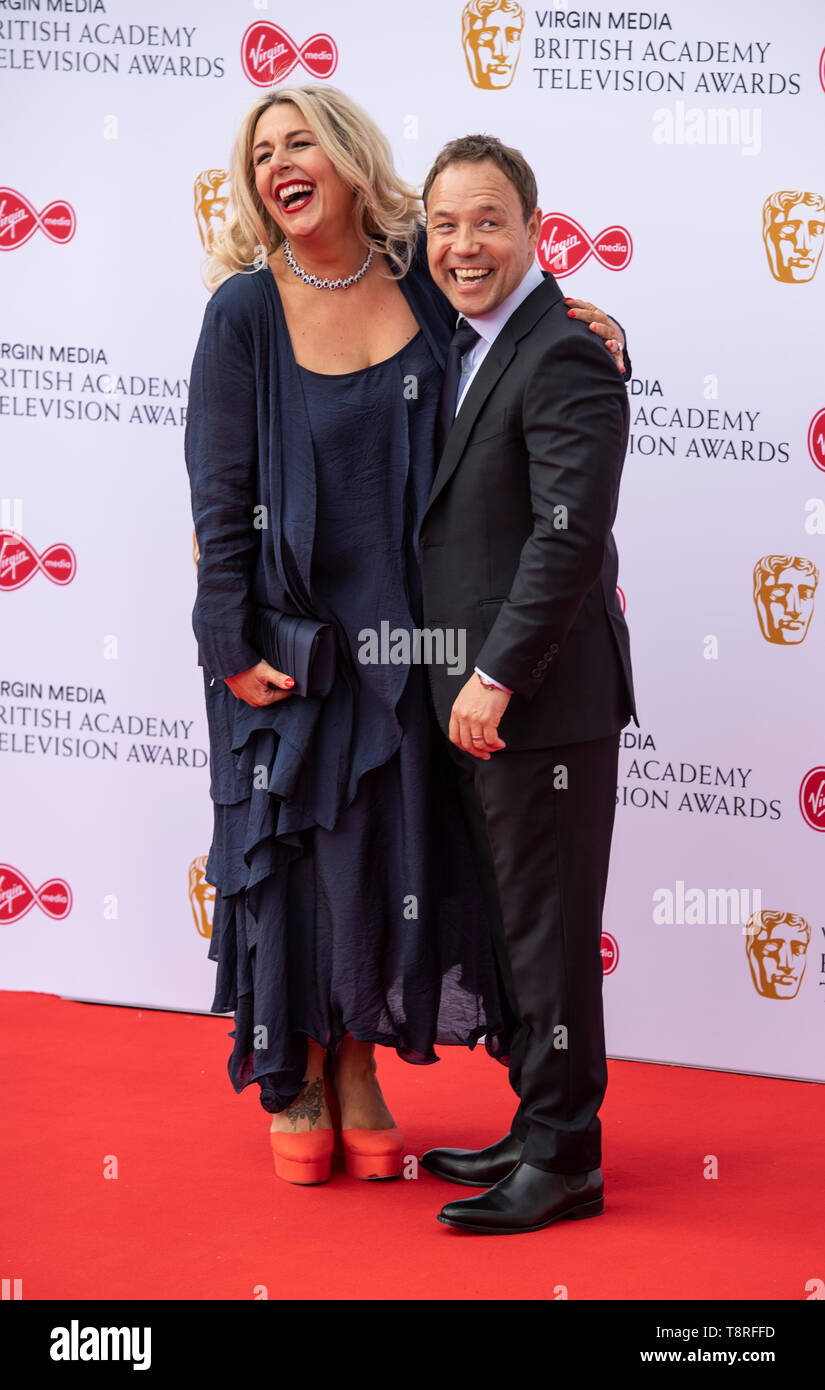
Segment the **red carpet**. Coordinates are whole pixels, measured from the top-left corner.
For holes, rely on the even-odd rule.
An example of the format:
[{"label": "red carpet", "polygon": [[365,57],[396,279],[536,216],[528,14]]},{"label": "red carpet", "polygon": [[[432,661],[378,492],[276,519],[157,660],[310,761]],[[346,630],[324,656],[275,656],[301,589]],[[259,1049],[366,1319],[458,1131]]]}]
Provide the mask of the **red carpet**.
[{"label": "red carpet", "polygon": [[[302,1189],[276,1180],[257,1086],[236,1097],[226,1074],[231,1019],[81,1004],[37,993],[0,993],[3,1070],[0,1157],[0,1273],[22,1281],[23,1299],[252,1299],[263,1284],[270,1299],[543,1299],[566,1296],[572,1299],[804,1299],[806,1281],[823,1275],[825,1231],[821,1184],[825,1131],[822,1088],[818,1085],[614,1061],[604,1106],[606,1215],[518,1237],[475,1237],[445,1228],[434,1219],[443,1202],[473,1191],[445,1185],[422,1171],[416,1180],[363,1184],[336,1171],[329,1185]],[[438,1143],[477,1148],[499,1137],[512,1111],[505,1071],[483,1053],[445,1048],[437,1066],[414,1068],[379,1050],[383,1089],[413,1155]],[[718,1158],[718,1179],[703,1177],[708,1154]],[[112,1155],[117,1161],[117,1180],[103,1176]]]}]

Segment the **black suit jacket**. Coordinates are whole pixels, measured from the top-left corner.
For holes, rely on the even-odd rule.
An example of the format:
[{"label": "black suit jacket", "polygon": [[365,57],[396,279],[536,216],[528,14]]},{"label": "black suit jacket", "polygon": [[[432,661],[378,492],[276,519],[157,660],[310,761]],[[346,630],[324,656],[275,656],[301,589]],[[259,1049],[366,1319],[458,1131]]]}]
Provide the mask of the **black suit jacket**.
[{"label": "black suit jacket", "polygon": [[445,664],[428,666],[437,718],[446,735],[454,699],[476,666],[515,691],[498,728],[510,751],[591,740],[619,731],[635,714],[628,631],[616,593],[618,558],[612,532],[628,435],[629,411],[625,383],[601,341],[582,322],[570,319],[556,280],[550,274],[515,311],[487,353],[464,398],[438,466],[419,534],[425,626],[467,630],[467,669],[458,676]]}]

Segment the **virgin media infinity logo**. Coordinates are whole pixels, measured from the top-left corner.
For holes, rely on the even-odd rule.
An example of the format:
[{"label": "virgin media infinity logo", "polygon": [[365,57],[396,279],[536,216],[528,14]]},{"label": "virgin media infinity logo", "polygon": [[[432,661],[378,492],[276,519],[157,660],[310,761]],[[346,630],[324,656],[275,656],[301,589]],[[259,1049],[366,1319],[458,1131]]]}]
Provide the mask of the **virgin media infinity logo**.
[{"label": "virgin media infinity logo", "polygon": [[632,241],[628,230],[618,225],[607,227],[593,241],[575,220],[563,214],[553,212],[545,216],[542,221],[538,247],[538,257],[541,267],[560,279],[574,272],[593,255],[608,269],[618,271],[626,268],[632,256]]},{"label": "virgin media infinity logo", "polygon": [[315,34],[299,48],[284,30],[271,22],[255,22],[245,31],[241,45],[241,59],[244,72],[251,82],[262,87],[271,86],[285,79],[299,63],[315,78],[327,78],[334,72],[338,61],[338,51],[334,40],[326,33]]},{"label": "virgin media infinity logo", "polygon": [[66,881],[58,877],[47,880],[37,890],[22,873],[7,864],[0,864],[0,924],[10,924],[22,918],[35,904],[48,916],[59,921],[68,916],[73,901],[70,887]]},{"label": "virgin media infinity logo", "polygon": [[615,937],[607,932],[602,932],[600,948],[604,975],[612,973],[616,970],[619,958],[619,948]]},{"label": "virgin media infinity logo", "polygon": [[50,546],[39,555],[32,545],[21,536],[11,531],[0,531],[0,591],[9,591],[22,587],[40,569],[54,584],[67,585],[74,577],[77,569],[75,553],[67,543],[56,543]]},{"label": "virgin media infinity logo", "polygon": [[820,766],[812,769],[805,776],[800,787],[799,798],[800,810],[807,824],[816,831],[825,832],[825,767]]},{"label": "virgin media infinity logo", "polygon": [[808,433],[808,446],[811,459],[818,468],[825,471],[825,407],[817,412],[811,422]]},{"label": "virgin media infinity logo", "polygon": [[74,235],[76,228],[76,215],[70,204],[64,200],[56,200],[49,204],[38,214],[33,205],[21,194],[10,188],[0,186],[0,250],[20,249],[40,228],[52,241],[62,244],[68,242]]}]

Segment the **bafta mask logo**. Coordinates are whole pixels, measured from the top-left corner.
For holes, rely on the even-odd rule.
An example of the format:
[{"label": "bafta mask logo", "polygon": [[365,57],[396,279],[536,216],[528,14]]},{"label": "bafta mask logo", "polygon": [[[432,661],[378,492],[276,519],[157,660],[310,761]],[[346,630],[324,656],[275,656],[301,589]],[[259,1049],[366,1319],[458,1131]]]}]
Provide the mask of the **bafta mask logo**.
[{"label": "bafta mask logo", "polygon": [[795,914],[763,909],[752,915],[745,927],[746,950],[754,985],[759,994],[766,998],[777,999],[794,999],[798,994],[805,971],[811,928],[805,919]]},{"label": "bafta mask logo", "polygon": [[813,614],[815,593],[818,583],[818,571],[813,562],[802,557],[785,555],[768,555],[759,560],[754,569],[754,600],[761,631],[765,640],[778,645],[796,645],[805,640]]},{"label": "bafta mask logo", "polygon": [[763,206],[763,237],[768,260],[774,278],[784,283],[804,283],[813,279],[821,256],[825,231],[825,197],[817,193],[785,190],[769,195]]},{"label": "bafta mask logo", "polygon": [[190,902],[197,931],[205,938],[211,938],[215,893],[214,887],[205,880],[207,856],[203,855],[195,858],[190,864],[188,873]]},{"label": "bafta mask logo", "polygon": [[468,0],[462,12],[462,43],[471,80],[479,88],[493,90],[510,87],[519,58],[524,19],[524,12],[517,0]]},{"label": "bafta mask logo", "polygon": [[195,179],[194,188],[194,207],[197,226],[204,249],[208,254],[212,252],[216,234],[221,230],[225,222],[229,201],[229,175],[224,169],[208,169],[200,172]]}]

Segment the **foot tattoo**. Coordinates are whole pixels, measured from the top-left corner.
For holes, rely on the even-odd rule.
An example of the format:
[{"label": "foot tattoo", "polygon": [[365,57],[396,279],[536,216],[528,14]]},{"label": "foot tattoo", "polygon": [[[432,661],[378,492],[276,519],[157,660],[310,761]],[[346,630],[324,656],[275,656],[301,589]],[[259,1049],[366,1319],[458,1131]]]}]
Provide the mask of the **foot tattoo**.
[{"label": "foot tattoo", "polygon": [[302,1092],[286,1109],[285,1113],[294,1129],[298,1120],[305,1118],[309,1120],[311,1129],[320,1117],[324,1107],[324,1084],[322,1078],[318,1078],[308,1084]]}]

